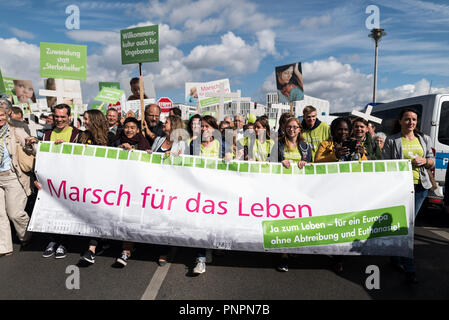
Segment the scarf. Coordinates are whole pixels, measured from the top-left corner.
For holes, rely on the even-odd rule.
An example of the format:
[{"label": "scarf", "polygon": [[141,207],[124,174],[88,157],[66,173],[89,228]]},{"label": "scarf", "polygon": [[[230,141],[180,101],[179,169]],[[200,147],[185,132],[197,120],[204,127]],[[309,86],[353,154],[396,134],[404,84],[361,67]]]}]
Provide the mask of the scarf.
[{"label": "scarf", "polygon": [[0,129],[0,164],[3,163],[4,151],[4,147],[7,133],[8,133],[9,128],[9,124],[6,122],[4,126],[1,128]]}]

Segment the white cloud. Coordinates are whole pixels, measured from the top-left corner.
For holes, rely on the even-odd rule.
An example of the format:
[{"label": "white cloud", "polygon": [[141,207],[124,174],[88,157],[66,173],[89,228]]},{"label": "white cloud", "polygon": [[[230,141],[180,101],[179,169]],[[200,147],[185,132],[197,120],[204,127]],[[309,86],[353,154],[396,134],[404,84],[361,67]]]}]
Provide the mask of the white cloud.
[{"label": "white cloud", "polygon": [[310,29],[316,29],[321,27],[322,26],[326,26],[330,24],[331,20],[331,16],[330,14],[326,14],[326,15],[315,17],[309,17],[301,19],[300,24],[302,27]]},{"label": "white cloud", "polygon": [[13,27],[9,27],[10,31],[16,36],[20,38],[27,39],[34,39],[35,37],[36,36],[32,33],[27,31],[21,30],[17,28]]},{"label": "white cloud", "polygon": [[268,52],[273,55],[277,55],[275,44],[275,39],[276,35],[274,31],[270,30],[264,30],[256,33],[258,39],[259,47],[260,49]]}]

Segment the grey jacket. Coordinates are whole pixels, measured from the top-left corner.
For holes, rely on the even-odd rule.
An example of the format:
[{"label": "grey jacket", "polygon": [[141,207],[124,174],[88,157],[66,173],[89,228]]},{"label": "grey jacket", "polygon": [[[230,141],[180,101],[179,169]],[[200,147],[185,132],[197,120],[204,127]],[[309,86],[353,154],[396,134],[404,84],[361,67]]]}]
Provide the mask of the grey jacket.
[{"label": "grey jacket", "polygon": [[[186,142],[181,140],[182,141],[174,141],[170,151],[173,154],[188,154],[188,147]],[[153,152],[157,152],[157,151],[162,145],[165,142],[166,138],[165,136],[159,137],[160,136],[156,137],[151,148]]]},{"label": "grey jacket", "polygon": [[[402,136],[400,132],[391,136],[387,137],[382,151],[383,155],[383,159],[403,159],[402,141],[401,138]],[[435,159],[432,150],[432,143],[430,137],[426,135],[417,135],[421,145],[423,148],[426,159],[432,159],[435,164]],[[432,186],[431,180],[425,167],[421,166],[419,169],[420,178],[422,186],[426,189],[430,189]]]}]

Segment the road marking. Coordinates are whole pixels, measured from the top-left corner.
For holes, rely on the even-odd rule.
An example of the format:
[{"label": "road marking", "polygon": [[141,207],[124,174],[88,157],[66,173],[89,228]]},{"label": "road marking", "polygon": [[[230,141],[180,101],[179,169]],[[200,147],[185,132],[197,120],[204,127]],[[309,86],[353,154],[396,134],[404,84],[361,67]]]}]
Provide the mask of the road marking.
[{"label": "road marking", "polygon": [[[171,264],[171,263],[167,262],[167,263],[164,267],[158,266],[149,284],[141,298],[141,300],[155,300],[164,280],[170,268]],[[169,261],[172,261],[176,253],[176,248],[172,248],[172,251],[169,256]]]}]

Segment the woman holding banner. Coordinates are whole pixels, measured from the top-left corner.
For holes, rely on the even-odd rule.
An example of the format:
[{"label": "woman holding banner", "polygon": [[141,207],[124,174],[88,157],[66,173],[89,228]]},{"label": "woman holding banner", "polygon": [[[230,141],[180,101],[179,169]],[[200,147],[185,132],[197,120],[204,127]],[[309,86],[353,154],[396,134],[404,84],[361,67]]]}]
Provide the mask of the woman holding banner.
[{"label": "woman holding banner", "polygon": [[[194,140],[192,140],[189,146],[189,154],[202,157],[220,158],[224,158],[230,149],[222,143],[221,134],[219,133],[217,121],[213,116],[205,115],[201,120],[201,135]],[[196,260],[196,264],[193,270],[193,274],[200,274],[206,272],[206,254],[211,256],[211,251],[208,249],[198,249]]]},{"label": "woman holding banner", "polygon": [[[129,151],[134,150],[150,151],[150,147],[149,143],[142,134],[140,127],[140,122],[136,118],[128,117],[124,122],[124,127],[122,131],[113,143],[113,146],[124,149]],[[120,256],[115,260],[119,265],[126,266],[129,259],[134,248],[134,243],[125,241],[122,246],[122,252]]]},{"label": "woman holding banner", "polygon": [[[82,132],[79,139],[79,143],[92,145],[107,146],[108,142],[108,124],[106,119],[103,113],[99,110],[93,109],[85,112],[83,116],[84,124],[86,131]],[[89,242],[89,247],[87,251],[81,256],[81,259],[91,264],[95,262],[96,249],[99,244],[99,239],[91,239]],[[107,247],[104,243],[103,245],[103,250]]]},{"label": "woman holding banner", "polygon": [[[294,162],[301,170],[307,163],[312,162],[312,147],[304,139],[302,135],[302,126],[300,120],[294,117],[289,117],[285,122],[284,129],[283,127],[284,136],[280,138],[277,147],[277,159],[274,159],[272,154],[272,161],[281,162],[285,168],[289,168]],[[282,253],[277,269],[283,272],[288,272],[288,254]]]},{"label": "woman holding banner", "polygon": [[26,203],[28,198],[31,194],[30,182],[33,169],[25,167],[19,157],[25,157],[25,154],[32,157],[36,152],[34,145],[36,139],[28,136],[25,132],[23,128],[17,128],[11,125],[8,120],[8,115],[5,108],[0,107],[0,211],[0,257],[12,254],[13,250],[10,221],[13,223],[18,237],[23,246],[29,242],[30,235],[27,231],[29,217],[25,210]]},{"label": "woman holding banner", "polygon": [[[435,160],[432,150],[432,143],[430,137],[420,132],[417,127],[418,121],[418,113],[415,109],[406,108],[401,111],[398,122],[397,134],[387,137],[384,145],[383,152],[384,159],[407,159],[411,160],[415,195],[415,219],[428,193],[428,190],[433,186],[427,169],[434,168]],[[403,257],[392,257],[392,263],[405,271],[407,284],[413,284],[417,282],[415,274],[414,259]]]},{"label": "woman holding banner", "polygon": [[361,145],[364,149],[364,154],[366,154],[368,160],[382,160],[382,153],[380,148],[375,142],[371,136],[368,132],[368,121],[358,116],[353,122],[353,136]]}]

